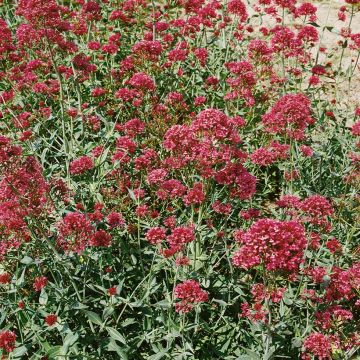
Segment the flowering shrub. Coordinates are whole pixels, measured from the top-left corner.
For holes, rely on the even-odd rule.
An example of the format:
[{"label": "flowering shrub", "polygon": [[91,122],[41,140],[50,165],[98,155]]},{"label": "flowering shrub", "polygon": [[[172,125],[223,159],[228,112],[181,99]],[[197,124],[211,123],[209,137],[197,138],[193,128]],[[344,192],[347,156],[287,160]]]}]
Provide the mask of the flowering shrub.
[{"label": "flowering shrub", "polygon": [[166,1],[120,0],[0,0],[0,349],[1,359],[227,359],[354,359],[359,356],[360,268],[359,253],[360,107],[357,84],[360,66],[359,0],[342,0],[335,12],[335,21],[324,21],[320,11],[325,6],[296,0],[180,0]]}]

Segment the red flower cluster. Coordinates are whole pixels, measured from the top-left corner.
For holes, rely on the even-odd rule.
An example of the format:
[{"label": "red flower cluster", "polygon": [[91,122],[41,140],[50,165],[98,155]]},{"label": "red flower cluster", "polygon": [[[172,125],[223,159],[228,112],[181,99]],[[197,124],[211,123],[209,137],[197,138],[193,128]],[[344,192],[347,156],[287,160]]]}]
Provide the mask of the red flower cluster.
[{"label": "red flower cluster", "polygon": [[188,206],[194,204],[200,204],[205,201],[205,196],[202,183],[195,183],[192,189],[189,189],[187,193],[184,197],[184,203]]},{"label": "red flower cluster", "polygon": [[[324,334],[315,332],[308,336],[304,342],[304,346],[305,350],[313,355],[318,357],[319,360],[321,360],[330,359],[331,349],[331,343],[327,337]],[[304,354],[303,359],[306,360],[311,358],[308,354]]]},{"label": "red flower cluster", "polygon": [[313,195],[303,200],[300,206],[301,210],[305,213],[305,221],[309,221],[311,223],[322,227],[328,230],[331,228],[331,224],[328,222],[328,218],[330,218],[333,216],[334,210],[332,206],[328,200],[324,197],[320,195]]},{"label": "red flower cluster", "polygon": [[245,4],[240,0],[231,0],[228,2],[227,9],[230,14],[233,14],[239,16],[240,20],[243,22],[245,22],[248,16]]},{"label": "red flower cluster", "polygon": [[161,242],[166,239],[166,232],[164,228],[159,227],[155,227],[150,229],[149,229],[146,234],[146,238],[149,242],[149,243],[153,244],[153,245]]},{"label": "red flower cluster", "polygon": [[241,267],[247,269],[262,264],[268,270],[274,271],[278,270],[292,272],[298,269],[303,260],[304,251],[307,243],[303,226],[295,221],[282,221],[271,219],[260,219],[245,233],[241,236],[240,241],[242,245],[240,249],[233,255],[233,262],[235,266]]},{"label": "red flower cluster", "polygon": [[30,241],[31,236],[26,222],[26,218],[30,218],[35,216],[41,218],[41,216],[46,215],[51,208],[48,201],[49,186],[45,180],[42,173],[42,168],[36,159],[31,156],[23,156],[21,147],[13,145],[8,138],[1,136],[0,139],[0,230],[0,257],[7,253],[8,250],[19,247],[21,243]]},{"label": "red flower cluster", "polygon": [[283,160],[287,158],[290,147],[289,145],[281,144],[277,142],[273,142],[267,147],[262,147],[256,150],[250,157],[253,163],[259,165],[263,166],[267,166],[272,164],[278,160]]},{"label": "red flower cluster", "polygon": [[124,218],[121,213],[114,212],[110,212],[107,217],[107,222],[110,227],[110,228],[123,227],[125,224],[126,223]]},{"label": "red flower cluster", "polygon": [[186,244],[191,242],[195,240],[194,227],[192,226],[182,226],[174,228],[173,227],[171,234],[167,236],[167,241],[170,246],[170,248],[163,251],[164,256],[168,257],[173,255],[178,252],[182,250]]},{"label": "red flower cluster", "polygon": [[41,290],[42,289],[47,285],[48,281],[47,277],[43,276],[35,278],[33,285],[33,287],[36,292],[40,292]]},{"label": "red flower cluster", "polygon": [[290,195],[286,195],[282,196],[280,200],[277,201],[277,205],[284,208],[291,209],[291,211],[286,212],[293,217],[298,218],[305,223],[309,223],[313,225],[318,226],[323,230],[327,232],[331,230],[331,224],[329,221],[332,217],[334,213],[334,209],[328,200],[324,197],[320,195],[316,194],[308,197],[301,201],[297,196]]},{"label": "red flower cluster", "polygon": [[56,314],[50,314],[45,317],[45,322],[48,326],[52,326],[53,325],[56,323],[58,318]]},{"label": "red flower cluster", "polygon": [[78,175],[82,174],[87,171],[93,169],[94,165],[94,162],[92,158],[88,156],[83,156],[79,158],[74,160],[70,163],[70,173],[74,175]]},{"label": "red flower cluster", "polygon": [[97,230],[92,236],[89,242],[90,247],[91,246],[102,247],[107,247],[111,246],[112,238],[112,236],[105,231],[103,230]]},{"label": "red flower cluster", "polygon": [[0,274],[0,284],[6,284],[10,283],[11,279],[11,275],[9,274],[10,273],[4,272]]},{"label": "red flower cluster", "polygon": [[58,246],[67,252],[72,251],[77,253],[81,253],[86,247],[91,237],[93,232],[93,228],[90,222],[84,214],[77,212],[72,212],[67,214],[58,224],[58,231],[59,233],[57,241]]},{"label": "red flower cluster", "polygon": [[11,352],[15,349],[16,335],[13,331],[7,330],[4,330],[0,331],[0,349],[2,349],[6,352]]},{"label": "red flower cluster", "polygon": [[206,291],[202,290],[200,285],[197,281],[193,280],[189,280],[177,285],[174,290],[174,294],[176,298],[182,300],[174,305],[177,312],[182,313],[186,313],[193,309],[194,305],[195,304],[208,301],[208,294]]},{"label": "red flower cluster", "polygon": [[299,140],[304,139],[305,135],[304,132],[307,126],[314,124],[315,120],[311,116],[310,101],[304,94],[287,94],[277,101],[270,111],[262,117],[262,121],[265,127],[265,130],[271,133],[279,134],[283,135],[286,134],[291,138]]}]

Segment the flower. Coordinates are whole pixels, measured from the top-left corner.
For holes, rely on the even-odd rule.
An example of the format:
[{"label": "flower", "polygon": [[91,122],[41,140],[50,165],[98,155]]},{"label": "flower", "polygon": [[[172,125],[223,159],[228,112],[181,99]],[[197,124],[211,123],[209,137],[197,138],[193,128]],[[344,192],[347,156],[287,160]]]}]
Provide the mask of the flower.
[{"label": "flower", "polygon": [[171,234],[167,237],[167,240],[171,247],[181,247],[186,244],[195,240],[194,229],[192,226],[187,226],[189,227],[184,226],[180,226],[173,229]]},{"label": "flower", "polygon": [[2,349],[7,352],[10,352],[14,350],[15,349],[16,335],[13,331],[7,330],[3,330],[1,331],[0,332],[0,349]]},{"label": "flower", "polygon": [[[353,124],[351,129],[352,135],[356,136],[360,136],[360,120],[358,121]],[[360,109],[359,112],[360,114]]]},{"label": "flower", "polygon": [[303,260],[303,256],[307,242],[303,226],[296,221],[282,221],[271,219],[260,219],[250,227],[248,231],[241,236],[240,241],[242,245],[240,249],[233,255],[233,262],[235,266],[241,267],[247,269],[260,264],[264,265],[266,269],[271,271],[280,270],[292,272],[298,269]]},{"label": "flower", "polygon": [[110,287],[108,290],[108,295],[111,296],[115,296],[117,293],[117,287],[113,286],[115,287]]},{"label": "flower", "polygon": [[185,204],[188,206],[194,204],[201,204],[205,199],[205,195],[203,191],[203,187],[202,183],[195,183],[192,189],[189,189],[187,193],[184,197],[183,199]]},{"label": "flower", "polygon": [[158,227],[154,227],[150,229],[149,229],[146,234],[146,240],[150,242],[150,244],[154,244],[152,245],[162,242],[166,237],[166,233],[164,228]]},{"label": "flower", "polygon": [[35,278],[33,285],[35,291],[38,292],[42,289],[47,285],[48,281],[47,277],[43,276]]},{"label": "flower", "polygon": [[161,184],[165,179],[168,174],[168,173],[165,169],[159,168],[160,169],[155,169],[150,172],[147,177],[147,181],[149,185],[152,185]]},{"label": "flower", "polygon": [[6,284],[10,283],[11,279],[11,275],[9,273],[5,272],[0,274],[0,284]]},{"label": "flower", "polygon": [[97,230],[93,235],[90,240],[90,243],[88,243],[92,246],[101,247],[107,247],[111,245],[112,238],[110,234],[103,230]]},{"label": "flower", "polygon": [[325,229],[329,230],[331,226],[329,222],[328,223],[328,218],[332,217],[334,213],[334,209],[328,200],[324,197],[320,195],[316,194],[311,196],[307,198],[302,201],[300,206],[301,210],[305,213],[305,220],[310,222],[312,224],[324,227]]},{"label": "flower", "polygon": [[141,90],[139,89],[146,90],[155,90],[155,85],[154,81],[151,77],[146,74],[142,72],[140,72],[134,74],[129,81],[129,84],[136,89]]},{"label": "flower", "polygon": [[125,221],[121,213],[115,212],[110,212],[107,217],[106,219],[108,224],[110,227],[111,228],[122,227],[125,225]]},{"label": "flower", "polygon": [[80,253],[87,247],[92,236],[94,230],[90,222],[85,215],[79,212],[70,212],[59,222],[57,227],[59,233],[57,241],[58,246],[67,252],[72,251]]},{"label": "flower", "polygon": [[228,3],[227,8],[228,12],[235,15],[239,16],[240,20],[243,22],[245,22],[246,21],[248,16],[245,4],[240,0],[230,0]]},{"label": "flower", "polygon": [[301,145],[300,148],[300,149],[304,156],[309,157],[311,157],[313,154],[313,149],[310,147],[305,145]]},{"label": "flower", "polygon": [[323,334],[322,333],[314,332],[307,337],[304,342],[304,346],[305,350],[318,357],[320,359],[318,360],[326,359],[330,359],[331,348],[331,344],[327,337]]},{"label": "flower", "polygon": [[276,102],[269,112],[262,116],[262,122],[267,132],[278,134],[288,134],[289,137],[299,140],[304,138],[304,132],[307,126],[314,123],[314,120],[311,116],[310,101],[304,94],[286,94]]},{"label": "flower", "polygon": [[58,318],[57,315],[53,314],[50,314],[45,317],[45,323],[49,326],[50,326],[54,325],[57,321]]},{"label": "flower", "polygon": [[83,156],[79,158],[74,160],[70,163],[70,173],[73,175],[78,175],[82,174],[87,171],[92,169],[94,167],[94,163],[93,159],[87,156]]},{"label": "flower", "polygon": [[342,247],[338,240],[335,238],[332,239],[326,242],[326,246],[332,254],[333,253],[341,253],[342,251]]},{"label": "flower", "polygon": [[182,313],[187,313],[192,309],[195,304],[208,301],[208,294],[206,291],[202,290],[200,285],[197,281],[193,280],[187,280],[182,283],[177,285],[174,290],[174,294],[176,298],[182,300],[174,305],[177,312]]}]

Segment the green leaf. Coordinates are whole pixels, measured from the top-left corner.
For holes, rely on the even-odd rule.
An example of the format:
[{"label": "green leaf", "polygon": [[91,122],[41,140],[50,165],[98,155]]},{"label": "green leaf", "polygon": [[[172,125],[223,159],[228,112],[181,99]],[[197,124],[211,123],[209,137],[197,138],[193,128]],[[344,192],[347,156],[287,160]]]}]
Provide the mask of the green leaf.
[{"label": "green leaf", "polygon": [[224,301],[219,299],[213,299],[213,301],[221,305],[221,306],[225,306],[224,307],[228,305],[229,304]]},{"label": "green leaf", "polygon": [[290,299],[286,297],[285,298],[284,296],[283,301],[286,305],[292,305],[293,303],[294,302]]},{"label": "green leaf", "polygon": [[114,339],[110,339],[110,341],[108,345],[108,351],[115,352],[119,355],[122,360],[128,360],[128,358],[126,354],[116,343]]},{"label": "green leaf", "polygon": [[75,303],[71,306],[71,309],[85,309],[89,307],[79,302],[77,302]]},{"label": "green leaf", "polygon": [[46,305],[46,304],[48,300],[48,296],[44,288],[40,290],[42,291],[41,292],[39,298],[39,304],[42,305]]},{"label": "green leaf", "polygon": [[124,337],[115,329],[111,327],[106,327],[107,330],[111,338],[115,340],[120,341],[122,343],[126,345],[126,341]]},{"label": "green leaf", "polygon": [[103,325],[103,323],[99,315],[96,313],[92,311],[84,310],[84,312],[87,316],[89,320],[93,323],[98,325],[101,326]]},{"label": "green leaf", "polygon": [[163,299],[165,300],[162,300],[154,304],[153,305],[153,306],[163,308],[170,308],[170,303],[167,299]]},{"label": "green leaf", "polygon": [[298,348],[302,346],[302,342],[301,338],[297,337],[295,337],[294,339],[293,337],[291,344],[292,342],[292,347],[294,348]]},{"label": "green leaf", "polygon": [[319,27],[321,26],[316,23],[314,22],[309,22],[309,24],[315,27]]},{"label": "green leaf", "polygon": [[59,354],[60,356],[60,354],[62,347],[60,346],[55,346],[51,348],[47,351],[47,354],[50,360],[51,359],[56,359]]},{"label": "green leaf", "polygon": [[261,357],[253,351],[249,349],[243,348],[245,350],[249,357],[248,356],[248,360],[261,360]]},{"label": "green leaf", "polygon": [[21,276],[16,280],[16,285],[18,286],[22,285],[25,281],[25,273],[26,269],[23,269]]},{"label": "green leaf", "polygon": [[136,203],[140,202],[139,201],[139,199],[137,198],[132,190],[128,188],[129,195],[132,200]]},{"label": "green leaf", "polygon": [[31,262],[32,264],[34,260],[30,257],[28,256],[24,256],[24,258],[20,260],[20,263],[27,265],[31,264]]},{"label": "green leaf", "polygon": [[150,360],[159,360],[163,358],[165,355],[166,357],[167,351],[163,350],[158,353],[153,355],[152,355],[146,359]]},{"label": "green leaf", "polygon": [[61,347],[60,351],[62,355],[66,355],[68,351],[69,348],[75,344],[78,339],[79,336],[76,332],[75,334],[71,332],[67,334],[64,340],[63,346]]},{"label": "green leaf", "polygon": [[106,319],[113,314],[115,310],[113,306],[108,306],[104,308],[102,316],[103,319]]},{"label": "green leaf", "polygon": [[135,319],[131,318],[129,318],[125,320],[121,323],[122,328],[123,327],[125,327],[132,324],[136,323]]},{"label": "green leaf", "polygon": [[17,348],[13,351],[12,356],[12,358],[20,358],[25,354],[26,354],[28,350],[26,346],[21,346]]}]

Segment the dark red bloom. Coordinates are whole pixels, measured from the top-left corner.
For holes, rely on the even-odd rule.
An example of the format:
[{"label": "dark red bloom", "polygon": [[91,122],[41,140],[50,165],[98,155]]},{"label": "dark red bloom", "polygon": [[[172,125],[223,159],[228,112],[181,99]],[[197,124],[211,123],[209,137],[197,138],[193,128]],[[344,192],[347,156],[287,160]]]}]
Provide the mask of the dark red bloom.
[{"label": "dark red bloom", "polygon": [[101,230],[97,230],[93,235],[90,240],[90,244],[91,246],[100,247],[107,247],[111,245],[112,239],[111,235],[106,232],[107,231]]},{"label": "dark red bloom", "polygon": [[49,326],[50,326],[54,325],[57,321],[58,318],[57,315],[53,314],[50,314],[45,317],[45,323]]},{"label": "dark red bloom", "polygon": [[110,296],[115,296],[117,293],[117,287],[113,286],[115,287],[110,287],[108,290],[109,297]]},{"label": "dark red bloom", "polygon": [[7,330],[3,330],[1,331],[0,332],[0,349],[2,349],[6,352],[10,352],[14,350],[15,349],[16,335],[13,331]]},{"label": "dark red bloom", "polygon": [[6,284],[10,283],[11,279],[11,275],[9,273],[5,272],[0,274],[0,284]]},{"label": "dark red bloom", "polygon": [[83,156],[79,158],[74,160],[70,163],[70,173],[74,175],[79,175],[87,171],[92,169],[94,167],[94,163],[93,159],[87,156]]},{"label": "dark red bloom", "polygon": [[39,292],[47,285],[48,281],[47,277],[43,276],[35,278],[33,285],[35,291]]}]

